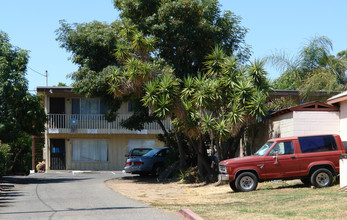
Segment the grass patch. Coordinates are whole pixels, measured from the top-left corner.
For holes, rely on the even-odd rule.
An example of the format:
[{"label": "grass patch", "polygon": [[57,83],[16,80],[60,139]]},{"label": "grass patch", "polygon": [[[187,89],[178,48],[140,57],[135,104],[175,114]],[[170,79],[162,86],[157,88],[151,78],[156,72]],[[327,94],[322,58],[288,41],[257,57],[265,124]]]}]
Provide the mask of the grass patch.
[{"label": "grass patch", "polygon": [[232,191],[228,185],[222,185],[217,187],[212,184],[208,185],[202,184],[186,184],[174,182],[162,184],[144,183],[138,184],[138,181],[115,179],[113,184],[109,186],[131,198],[142,201],[150,205],[177,213],[181,209],[189,209],[201,216],[204,220],[227,219],[235,220],[240,219],[315,219],[346,219],[347,213],[346,205],[347,203],[347,192],[338,191],[340,185],[335,185],[331,187],[317,189],[310,187],[305,187],[300,181],[276,182],[265,182],[259,184],[257,190],[245,193],[236,193]]},{"label": "grass patch", "polygon": [[210,203],[198,203],[182,204],[166,205],[162,203],[151,204],[157,207],[174,211],[181,209],[183,207],[188,208],[195,212],[205,219],[234,219],[252,218],[253,219],[326,219],[344,219],[347,215],[347,209],[345,208],[347,203],[347,192],[338,192],[338,186],[336,185],[328,188],[316,189],[309,187],[303,187],[301,183],[287,184],[282,183],[276,184],[271,182],[267,183],[261,183],[256,191],[244,193],[236,193],[226,190],[224,194],[219,193],[215,195],[217,197]]}]

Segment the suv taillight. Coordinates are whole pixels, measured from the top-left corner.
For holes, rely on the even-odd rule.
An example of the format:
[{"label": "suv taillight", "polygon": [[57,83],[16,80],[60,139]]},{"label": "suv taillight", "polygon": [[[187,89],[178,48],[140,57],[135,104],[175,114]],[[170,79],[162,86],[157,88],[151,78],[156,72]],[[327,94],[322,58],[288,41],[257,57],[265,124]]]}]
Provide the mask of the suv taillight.
[{"label": "suv taillight", "polygon": [[131,162],[127,162],[126,165],[127,166],[131,166]]},{"label": "suv taillight", "polygon": [[143,165],[145,163],[141,162],[133,162],[134,165]]}]

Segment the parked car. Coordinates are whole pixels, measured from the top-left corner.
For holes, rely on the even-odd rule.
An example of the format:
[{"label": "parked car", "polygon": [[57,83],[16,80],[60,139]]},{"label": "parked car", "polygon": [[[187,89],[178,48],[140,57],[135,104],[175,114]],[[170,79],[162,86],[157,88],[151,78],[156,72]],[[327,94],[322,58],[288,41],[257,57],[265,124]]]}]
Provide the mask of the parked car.
[{"label": "parked car", "polygon": [[165,167],[167,160],[167,156],[169,148],[158,148],[152,150],[140,157],[132,158],[127,159],[126,164],[124,171],[127,173],[144,175],[151,174],[157,176]]},{"label": "parked car", "polygon": [[126,156],[129,160],[129,158],[133,158],[142,156],[152,150],[152,148],[132,148],[134,149],[130,150],[129,154],[125,154],[125,158]]},{"label": "parked car", "polygon": [[305,184],[311,184],[318,188],[330,186],[335,176],[339,173],[339,161],[340,155],[346,153],[339,135],[318,135],[312,136],[294,137],[271,139],[258,150],[253,156],[249,156],[224,160],[219,163],[219,180],[229,182],[230,187],[235,191],[250,191],[256,189],[258,182],[269,180],[282,179],[286,180],[291,179],[300,179]]}]

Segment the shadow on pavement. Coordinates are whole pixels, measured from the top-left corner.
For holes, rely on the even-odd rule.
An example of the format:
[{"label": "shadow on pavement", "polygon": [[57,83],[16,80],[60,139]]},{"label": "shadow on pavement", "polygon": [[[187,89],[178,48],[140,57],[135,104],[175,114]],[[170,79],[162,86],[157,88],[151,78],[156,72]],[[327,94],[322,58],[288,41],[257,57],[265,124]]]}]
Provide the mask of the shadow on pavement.
[{"label": "shadow on pavement", "polygon": [[18,190],[15,186],[18,185],[18,186],[22,185],[33,184],[43,184],[58,183],[67,182],[78,181],[82,181],[90,179],[91,178],[75,178],[57,177],[45,176],[43,173],[42,178],[37,176],[6,176],[0,177],[0,207],[6,207],[10,205],[15,198],[16,197],[23,196],[23,193]]},{"label": "shadow on pavement", "polygon": [[5,176],[0,178],[0,186],[2,187],[1,183],[2,184],[6,183],[7,184],[11,183],[12,184],[41,184],[58,183],[74,181],[81,181],[91,179],[89,178],[65,178],[67,177],[62,178],[56,177],[52,178],[45,176],[43,177],[45,178],[26,176]]},{"label": "shadow on pavement", "polygon": [[156,178],[158,177],[150,176],[145,176],[133,175],[131,176],[126,176],[119,178],[121,179],[141,184],[142,183],[163,184],[173,182],[175,182],[175,180],[170,180],[170,179],[163,181],[162,180],[160,181]]}]

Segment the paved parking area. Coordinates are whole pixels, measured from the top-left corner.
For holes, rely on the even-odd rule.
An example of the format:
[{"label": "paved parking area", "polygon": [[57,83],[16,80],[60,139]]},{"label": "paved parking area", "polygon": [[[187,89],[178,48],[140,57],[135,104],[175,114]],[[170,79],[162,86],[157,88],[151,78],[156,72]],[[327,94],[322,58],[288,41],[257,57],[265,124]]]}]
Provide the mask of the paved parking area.
[{"label": "paved parking area", "polygon": [[117,172],[85,172],[37,173],[26,176],[7,176],[0,179],[0,185],[3,189],[0,193],[0,219],[140,219],[142,220],[146,218],[155,219],[183,219],[178,213],[169,213],[149,206],[143,203],[129,199],[110,189],[104,183],[104,181],[126,175],[119,171]]}]

